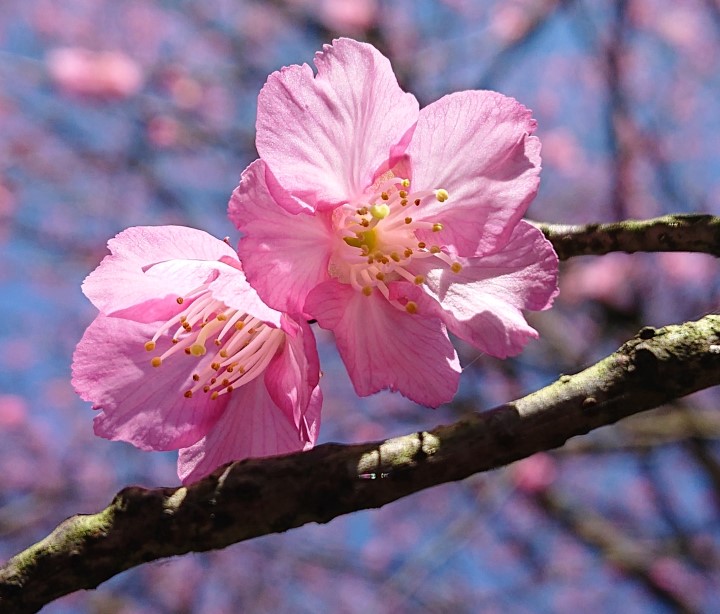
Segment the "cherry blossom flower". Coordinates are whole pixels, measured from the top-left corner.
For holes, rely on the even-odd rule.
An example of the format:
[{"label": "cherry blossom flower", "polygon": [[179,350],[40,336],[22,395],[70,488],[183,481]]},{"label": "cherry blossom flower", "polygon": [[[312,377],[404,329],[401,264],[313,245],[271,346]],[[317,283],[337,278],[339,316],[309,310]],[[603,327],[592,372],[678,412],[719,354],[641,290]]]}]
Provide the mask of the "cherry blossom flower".
[{"label": "cherry blossom flower", "polygon": [[91,401],[99,412],[94,421],[95,434],[109,439],[126,441],[144,450],[179,450],[178,473],[184,483],[204,476],[223,463],[252,456],[264,456],[311,448],[317,439],[320,417],[319,365],[314,338],[307,324],[266,306],[246,281],[235,251],[227,244],[199,230],[174,226],[128,228],[107,243],[111,253],[85,281],[82,290],[100,312],[79,343],[73,358],[73,386],[84,400]]},{"label": "cherry blossom flower", "polygon": [[451,399],[457,388],[460,370],[457,355],[448,337],[447,329],[485,353],[502,358],[519,353],[536,331],[525,322],[522,309],[548,309],[557,290],[557,258],[548,240],[533,226],[521,219],[539,187],[540,145],[530,111],[511,98],[487,90],[453,93],[420,110],[416,98],[400,89],[387,59],[370,45],[341,38],[316,55],[317,76],[308,65],[286,67],[271,75],[259,95],[256,144],[260,157],[245,170],[229,204],[229,216],[244,234],[238,249],[249,281],[268,305],[282,311],[302,312],[333,332],[357,393],[364,396],[385,388],[397,390],[416,402],[434,407]]},{"label": "cherry blossom flower", "polygon": [[119,51],[106,51],[96,52],[86,49],[74,47],[64,47],[52,50],[46,59],[49,75],[58,86],[69,93],[93,97],[126,98],[136,94],[142,86],[144,77],[140,65],[129,56]]}]

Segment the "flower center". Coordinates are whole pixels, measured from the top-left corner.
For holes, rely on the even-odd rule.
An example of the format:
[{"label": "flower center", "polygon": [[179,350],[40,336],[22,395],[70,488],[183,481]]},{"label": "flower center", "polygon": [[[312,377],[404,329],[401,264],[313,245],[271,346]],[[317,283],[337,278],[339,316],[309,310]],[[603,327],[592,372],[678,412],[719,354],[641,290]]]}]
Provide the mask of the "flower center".
[{"label": "flower center", "polygon": [[227,307],[223,302],[213,298],[206,283],[184,297],[178,297],[177,302],[181,305],[188,303],[187,307],[162,325],[145,345],[147,352],[155,350],[158,339],[174,330],[171,338],[172,346],[162,354],[151,359],[152,367],[161,367],[168,359],[179,360],[181,353],[197,361],[197,367],[192,373],[193,386],[184,392],[184,397],[189,398],[201,391],[214,399],[252,381],[262,373],[284,341],[283,332],[246,313]]},{"label": "flower center", "polygon": [[413,261],[429,258],[441,259],[455,274],[461,270],[461,264],[452,260],[441,244],[428,244],[417,236],[418,231],[440,232],[443,228],[442,223],[417,220],[412,217],[414,212],[428,197],[444,203],[450,196],[445,189],[428,190],[412,192],[410,180],[392,176],[379,183],[378,191],[370,195],[367,203],[359,206],[348,203],[340,208],[336,214],[335,225],[343,242],[336,251],[330,263],[329,272],[341,282],[348,283],[357,290],[370,297],[376,287],[385,298],[397,307],[412,313],[417,312],[417,305],[411,301],[404,303],[391,299],[387,283],[404,279],[418,285],[425,283],[424,276],[412,272]]}]

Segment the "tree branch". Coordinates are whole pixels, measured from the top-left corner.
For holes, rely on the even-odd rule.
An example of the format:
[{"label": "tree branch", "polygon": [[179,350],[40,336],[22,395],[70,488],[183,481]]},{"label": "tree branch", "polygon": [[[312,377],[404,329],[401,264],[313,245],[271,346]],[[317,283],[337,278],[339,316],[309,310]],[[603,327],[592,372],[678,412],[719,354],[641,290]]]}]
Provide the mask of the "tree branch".
[{"label": "tree branch", "polygon": [[610,356],[576,375],[565,375],[544,389],[486,412],[471,415],[451,425],[380,442],[352,445],[324,444],[308,452],[266,459],[251,459],[228,465],[189,487],[146,489],[133,486],[120,491],[106,509],[94,515],[76,515],[63,522],[46,538],[13,558],[0,571],[0,610],[5,613],[34,612],[48,602],[76,590],[91,588],[128,568],[160,558],[220,548],[261,535],[285,531],[311,522],[325,523],[342,514],[377,507],[432,486],[464,478],[564,444],[570,438],[701,389],[720,384],[720,315],[709,315],[698,321],[656,329],[647,326]]},{"label": "tree branch", "polygon": [[552,243],[560,259],[564,260],[580,255],[601,255],[613,252],[701,252],[720,257],[720,217],[702,214],[676,214],[645,220],[636,221],[632,220],[605,224],[569,225],[534,223]]}]

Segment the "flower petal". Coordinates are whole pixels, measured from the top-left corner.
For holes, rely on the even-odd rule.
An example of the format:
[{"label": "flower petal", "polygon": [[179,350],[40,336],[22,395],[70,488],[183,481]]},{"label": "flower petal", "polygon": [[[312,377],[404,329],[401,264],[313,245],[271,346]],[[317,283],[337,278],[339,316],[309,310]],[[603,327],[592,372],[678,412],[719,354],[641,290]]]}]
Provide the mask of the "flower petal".
[{"label": "flower petal", "polygon": [[[72,369],[72,383],[76,391],[84,400],[93,402],[95,409],[103,410],[94,418],[95,434],[109,439],[126,441],[142,449],[167,450],[188,446],[203,437],[215,423],[224,409],[229,395],[223,395],[213,402],[208,395],[197,394],[189,400],[182,394],[192,386],[192,368],[201,363],[185,362],[186,355],[174,356],[158,368],[150,366],[151,355],[144,349],[144,343],[151,338],[157,327],[152,325],[118,318],[99,315],[85,332],[74,353]],[[158,355],[171,346],[168,338],[161,338],[156,346]]]},{"label": "flower petal", "polygon": [[392,148],[402,141],[417,120],[418,104],[414,96],[401,90],[388,60],[371,45],[347,39],[339,39],[316,54],[317,77],[307,64],[290,66],[270,75],[258,98],[257,133],[257,150],[281,185],[313,210],[357,198],[371,184],[379,167],[388,160]]},{"label": "flower petal", "polygon": [[538,337],[536,331],[528,325],[522,313],[521,309],[542,310],[550,307],[557,292],[558,259],[550,243],[537,228],[521,220],[505,247],[501,251],[489,256],[464,260],[464,268],[457,274],[446,268],[423,272],[431,294],[440,304],[442,311],[438,312],[453,333],[490,355],[502,358],[519,353],[530,338]]},{"label": "flower petal", "polygon": [[314,336],[312,331],[305,321],[297,322],[298,332],[295,336],[286,335],[284,348],[276,355],[268,366],[265,375],[265,382],[270,395],[276,405],[296,427],[300,428],[303,421],[303,416],[308,407],[313,391],[317,386],[319,381],[319,361]]},{"label": "flower petal", "polygon": [[[258,378],[233,393],[235,395],[215,427],[204,437],[192,446],[180,450],[178,462],[178,476],[186,484],[206,476],[219,466],[231,461],[252,457],[262,457],[302,450],[312,446],[318,433],[316,428],[311,442],[307,440],[307,433],[299,430],[274,403],[262,378]],[[319,419],[319,405],[315,402],[310,418]]]},{"label": "flower petal", "polygon": [[[350,286],[329,280],[316,288],[308,296],[306,307],[322,327],[333,330],[339,350],[358,394],[366,396],[385,388],[399,392],[416,402],[433,408],[451,400],[458,388],[460,369],[457,355],[448,338],[445,327],[439,318],[408,313],[395,307],[376,290],[370,297],[354,290]],[[390,285],[392,293],[401,288],[405,296],[420,292],[416,286],[402,283]]]},{"label": "flower petal", "polygon": [[417,126],[407,151],[412,163],[412,190],[419,190],[444,188],[449,194],[449,199],[441,203],[434,199],[427,199],[419,212],[424,220],[443,223],[444,228],[440,233],[424,232],[419,238],[437,244],[453,245],[462,257],[493,253],[508,240],[515,224],[524,214],[538,189],[540,166],[540,141],[531,135],[537,125],[529,110],[513,99],[491,91],[465,91],[446,96],[421,110]]},{"label": "flower petal", "polygon": [[281,320],[281,313],[269,307],[262,301],[253,287],[249,284],[244,273],[240,267],[240,262],[236,257],[223,259],[221,264],[228,265],[220,269],[220,275],[208,285],[214,298],[221,301],[229,307],[251,315],[279,328]]},{"label": "flower petal", "polygon": [[302,313],[307,293],[315,286],[328,278],[327,268],[333,239],[326,215],[304,213],[292,214],[279,206],[269,191],[265,177],[265,163],[256,159],[243,173],[240,184],[233,193],[229,206],[229,217],[246,236],[241,239],[238,249],[246,276],[259,295],[270,307],[292,313]]},{"label": "flower petal", "polygon": [[82,287],[84,293],[102,313],[120,315],[140,321],[149,322],[167,318],[177,311],[176,298],[190,292],[216,274],[218,261],[222,256],[237,259],[235,251],[224,242],[200,230],[176,226],[160,226],[156,227],[134,227],[126,229],[108,242],[111,254],[105,257],[101,263],[85,280]]}]

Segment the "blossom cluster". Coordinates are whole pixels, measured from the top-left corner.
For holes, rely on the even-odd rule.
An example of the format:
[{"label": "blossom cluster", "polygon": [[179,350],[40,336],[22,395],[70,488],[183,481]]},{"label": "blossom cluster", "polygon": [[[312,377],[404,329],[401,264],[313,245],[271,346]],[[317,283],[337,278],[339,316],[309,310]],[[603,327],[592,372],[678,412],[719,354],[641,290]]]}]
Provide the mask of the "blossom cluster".
[{"label": "blossom cluster", "polygon": [[179,449],[178,474],[184,482],[196,480],[227,461],[312,448],[317,439],[320,421],[319,363],[310,321],[332,332],[357,394],[364,396],[388,388],[431,408],[450,401],[457,390],[461,368],[447,331],[487,354],[502,358],[517,354],[538,333],[527,324],[522,311],[548,309],[557,291],[557,257],[540,230],[522,219],[539,186],[540,145],[530,111],[513,99],[491,91],[466,91],[448,95],[420,110],[416,97],[401,90],[387,58],[371,45],[341,38],[315,55],[316,74],[308,65],[286,67],[272,74],[259,94],[256,145],[260,157],[246,168],[229,202],[229,217],[242,234],[237,250],[199,230],[172,226],[129,228],[109,242],[110,253],[84,283],[83,290],[100,312],[81,340],[74,355],[73,382],[77,392],[99,410],[94,423],[97,435],[154,450]]}]

